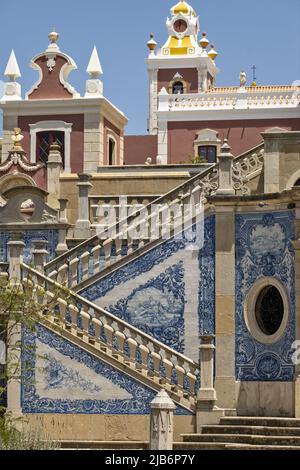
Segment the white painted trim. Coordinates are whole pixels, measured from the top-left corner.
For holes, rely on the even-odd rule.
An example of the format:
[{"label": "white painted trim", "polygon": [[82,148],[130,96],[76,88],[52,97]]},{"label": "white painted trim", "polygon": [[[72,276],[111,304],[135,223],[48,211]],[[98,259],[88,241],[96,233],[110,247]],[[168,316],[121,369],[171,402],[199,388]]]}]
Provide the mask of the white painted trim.
[{"label": "white painted trim", "polygon": [[71,173],[71,136],[72,128],[73,124],[62,121],[41,121],[34,124],[29,124],[30,130],[30,160],[32,163],[36,163],[36,139],[37,133],[41,132],[50,131],[59,131],[64,132],[65,136],[65,164],[64,173]]},{"label": "white painted trim", "polygon": [[164,57],[150,56],[146,61],[149,69],[173,69],[186,68],[201,68],[205,69],[214,77],[218,74],[220,70],[216,66],[209,57],[193,56],[184,56],[180,57],[176,56],[162,56]]},{"label": "white painted trim", "polygon": [[109,141],[110,139],[114,141],[115,146],[114,151],[114,157],[113,162],[111,166],[117,165],[119,165],[118,161],[119,159],[119,146],[116,138],[114,133],[110,129],[106,128],[106,147],[107,163],[106,161],[107,166],[110,166],[109,163]]},{"label": "white painted trim", "polygon": [[[58,51],[59,52],[51,52],[51,55],[56,57],[58,56],[62,57],[67,60],[67,64],[63,65],[60,71],[59,79],[61,83],[64,87],[66,89],[72,94],[73,98],[79,98],[80,96],[76,91],[73,86],[66,81],[71,71],[77,70],[77,66],[75,62],[72,58],[65,54]],[[43,75],[42,70],[36,62],[39,58],[45,57],[50,53],[46,51],[37,55],[32,59],[30,63],[30,67],[34,70],[38,71],[39,75],[38,80],[34,84],[30,90],[26,94],[25,99],[29,101],[29,96],[38,88],[41,83],[43,79]]]},{"label": "white painted trim", "polygon": [[246,120],[269,119],[277,119],[300,118],[300,107],[295,108],[281,108],[259,109],[237,110],[232,109],[222,110],[205,110],[199,109],[191,111],[192,110],[187,111],[183,110],[179,111],[158,111],[158,120],[171,122],[206,121],[211,121],[222,120],[226,121],[235,120]]},{"label": "white painted trim", "polygon": [[297,170],[296,172],[291,175],[287,183],[286,188],[287,189],[291,189],[293,187],[300,177],[300,170]]},{"label": "white painted trim", "polygon": [[[289,317],[289,298],[285,287],[280,281],[272,277],[265,277],[260,279],[252,286],[245,299],[244,314],[245,322],[248,330],[253,337],[262,344],[272,344],[278,341],[286,331],[286,329]],[[255,308],[258,297],[262,290],[269,286],[274,286],[280,292],[284,306],[284,313],[282,322],[280,327],[276,333],[269,336],[263,333],[256,320],[255,312]]]}]

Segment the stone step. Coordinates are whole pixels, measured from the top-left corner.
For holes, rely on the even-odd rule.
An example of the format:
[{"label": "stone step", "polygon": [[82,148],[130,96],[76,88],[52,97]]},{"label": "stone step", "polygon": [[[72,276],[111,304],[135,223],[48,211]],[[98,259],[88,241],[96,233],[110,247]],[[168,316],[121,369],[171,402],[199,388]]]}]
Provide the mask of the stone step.
[{"label": "stone step", "polygon": [[239,450],[268,451],[275,450],[282,451],[286,450],[290,451],[292,450],[296,450],[300,451],[300,446],[284,446],[262,445],[236,444],[232,444],[224,442],[222,443],[206,443],[186,442],[181,443],[174,443],[174,450],[191,450],[189,451],[196,450]]},{"label": "stone step", "polygon": [[293,418],[271,417],[243,417],[237,416],[239,417],[224,417],[220,419],[220,425],[226,425],[255,426],[260,426],[281,427],[300,427],[300,419]]},{"label": "stone step", "polygon": [[300,427],[282,427],[260,426],[248,426],[232,425],[208,425],[206,426],[202,426],[201,430],[201,434],[243,434],[254,435],[277,436],[300,436]]},{"label": "stone step", "polygon": [[144,450],[148,449],[149,442],[145,441],[83,441],[65,440],[59,442],[63,451],[63,449],[74,450],[74,449],[81,450],[140,450]]},{"label": "stone step", "polygon": [[279,445],[296,446],[300,446],[300,437],[290,436],[267,436],[263,435],[231,434],[223,435],[225,434],[191,434],[187,435],[182,435],[183,441],[188,442],[202,443],[215,442],[240,444],[263,445],[271,445],[275,446]]}]

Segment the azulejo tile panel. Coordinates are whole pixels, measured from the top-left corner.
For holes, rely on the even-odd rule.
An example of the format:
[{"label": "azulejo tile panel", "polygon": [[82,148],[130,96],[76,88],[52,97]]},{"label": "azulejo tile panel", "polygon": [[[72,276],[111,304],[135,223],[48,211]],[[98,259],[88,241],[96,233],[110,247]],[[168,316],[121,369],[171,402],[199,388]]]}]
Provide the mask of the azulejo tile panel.
[{"label": "azulejo tile panel", "polygon": [[[24,253],[24,259],[25,263],[29,263],[31,261],[32,241],[36,239],[41,240],[45,240],[49,242],[47,247],[48,253],[48,262],[56,256],[55,252],[58,242],[58,230],[52,229],[47,230],[30,230],[23,232],[23,240],[25,244]],[[0,262],[7,262],[7,244],[10,240],[11,236],[9,231],[0,231]]]},{"label": "azulejo tile panel", "polygon": [[[96,282],[80,294],[89,300],[94,301],[112,313],[151,335],[165,344],[198,360],[198,333],[214,333],[215,291],[215,216],[209,216],[204,222],[204,246],[199,248],[194,242],[194,237],[183,237],[179,239],[170,239],[108,276]],[[200,227],[193,226],[194,235]]]},{"label": "azulejo tile panel", "polygon": [[[291,358],[293,352],[291,346],[295,339],[295,265],[294,250],[291,242],[294,238],[294,214],[292,210],[284,212],[257,214],[236,215],[236,378],[245,381],[288,381],[293,380],[294,368]],[[256,281],[264,277],[273,277],[280,281],[286,288],[289,299],[289,316],[286,331],[278,342],[271,344],[262,344],[255,340],[246,327],[244,316],[244,305],[247,294]]]},{"label": "azulejo tile panel", "polygon": [[[111,366],[57,335],[40,324],[34,332],[23,329],[22,336],[22,409],[24,413],[92,414],[148,414],[150,410],[150,403],[156,395],[154,391],[116,370]],[[189,412],[177,406],[176,414],[190,414]]]}]

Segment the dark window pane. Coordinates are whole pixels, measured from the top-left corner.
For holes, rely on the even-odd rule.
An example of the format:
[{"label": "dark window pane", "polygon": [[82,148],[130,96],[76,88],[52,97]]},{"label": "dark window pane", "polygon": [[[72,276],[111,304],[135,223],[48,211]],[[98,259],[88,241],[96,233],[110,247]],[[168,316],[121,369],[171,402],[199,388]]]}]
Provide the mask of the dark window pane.
[{"label": "dark window pane", "polygon": [[209,163],[215,163],[216,161],[216,147],[212,146],[209,146],[207,150],[208,150],[207,153],[208,157],[207,159]]},{"label": "dark window pane", "polygon": [[184,92],[184,87],[182,82],[176,82],[173,84],[172,93],[175,94],[183,94]]},{"label": "dark window pane", "polygon": [[300,186],[300,177],[295,183],[294,187],[295,186]]},{"label": "dark window pane", "polygon": [[55,143],[56,143],[60,146],[60,150],[62,158],[63,166],[64,166],[65,141],[65,137],[64,132],[58,131],[49,131],[45,132],[37,133],[37,144],[36,153],[37,161],[44,162],[42,163],[47,163],[50,149],[50,146]]},{"label": "dark window pane", "polygon": [[280,327],[283,319],[284,313],[284,306],[283,301],[281,295],[279,291],[276,287],[272,286],[268,286],[263,289],[259,295],[255,307],[255,314],[257,323],[260,328],[264,334],[270,336],[276,333]]}]

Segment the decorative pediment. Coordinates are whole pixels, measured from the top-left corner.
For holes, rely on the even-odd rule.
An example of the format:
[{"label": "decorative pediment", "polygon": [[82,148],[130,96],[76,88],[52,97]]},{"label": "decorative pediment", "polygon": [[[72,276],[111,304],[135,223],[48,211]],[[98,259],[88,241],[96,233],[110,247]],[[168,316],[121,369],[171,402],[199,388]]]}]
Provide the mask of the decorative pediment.
[{"label": "decorative pediment", "polygon": [[31,223],[40,224],[59,223],[59,216],[58,211],[50,207],[46,202],[47,192],[37,187],[29,186],[21,186],[19,187],[9,189],[2,194],[2,200],[5,202],[3,206],[0,205],[0,223],[2,224]]},{"label": "decorative pediment", "polygon": [[79,97],[79,95],[74,88],[68,81],[68,77],[71,71],[76,70],[77,68],[76,64],[72,58],[61,52],[57,44],[59,34],[55,32],[51,32],[49,35],[50,43],[46,51],[34,57],[31,61],[30,66],[39,73],[39,79],[33,86],[31,90],[27,93],[26,98],[31,100],[38,99],[69,99]]}]

